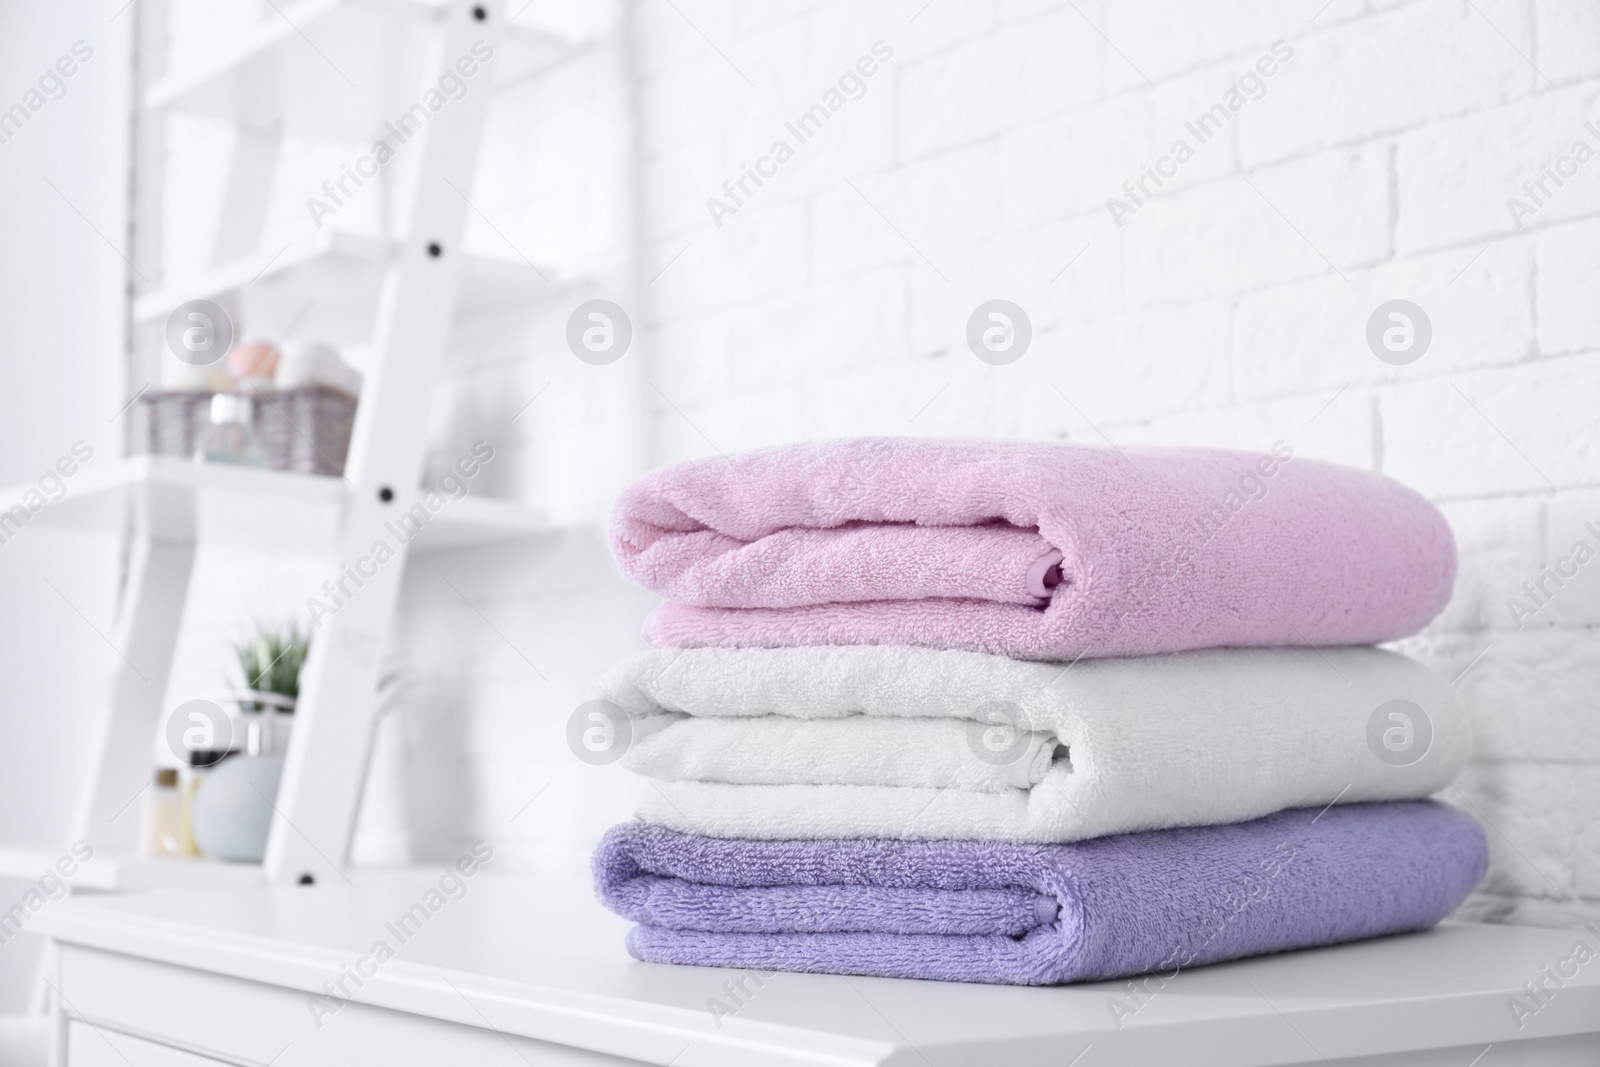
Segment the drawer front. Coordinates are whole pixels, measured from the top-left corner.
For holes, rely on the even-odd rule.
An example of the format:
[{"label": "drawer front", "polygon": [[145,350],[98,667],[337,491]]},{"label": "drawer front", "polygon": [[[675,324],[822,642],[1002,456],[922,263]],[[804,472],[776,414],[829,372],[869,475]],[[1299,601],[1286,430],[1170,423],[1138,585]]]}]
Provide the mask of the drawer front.
[{"label": "drawer front", "polygon": [[225,1067],[223,1061],[183,1051],[101,1027],[97,1028],[81,1021],[72,1021],[66,1029],[66,1067]]},{"label": "drawer front", "polygon": [[[303,992],[63,943],[58,957],[61,998],[71,1022],[66,1067],[170,1067],[205,1067],[218,1063],[288,1067],[381,1063],[398,1067],[414,1064],[470,1063],[477,1067],[622,1067],[640,1062],[358,1003],[348,1003],[330,1016],[314,1018]],[[146,1051],[179,1058],[141,1060],[117,1055],[119,1038],[150,1046]],[[110,1044],[95,1032],[104,1030]]]}]

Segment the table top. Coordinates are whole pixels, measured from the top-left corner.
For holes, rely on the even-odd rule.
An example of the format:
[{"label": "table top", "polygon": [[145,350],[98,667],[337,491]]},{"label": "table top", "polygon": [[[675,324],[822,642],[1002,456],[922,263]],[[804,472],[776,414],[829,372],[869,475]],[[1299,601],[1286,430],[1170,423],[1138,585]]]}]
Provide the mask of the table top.
[{"label": "table top", "polygon": [[[379,1006],[501,1031],[659,1064],[904,1064],[1000,1062],[1019,1067],[1142,1061],[1162,1056],[1188,1064],[1273,1064],[1600,1032],[1600,962],[1574,963],[1574,945],[1600,946],[1593,931],[1460,924],[1416,934],[1196,968],[1135,994],[1126,981],[1032,988],[782,973],[757,984],[746,972],[640,963],[622,945],[627,922],[603,910],[585,883],[479,875],[440,886],[438,872],[398,872],[359,877],[354,884],[177,892],[155,895],[75,896],[43,908],[29,927],[66,942],[312,993],[383,941],[394,951],[352,999]],[[1531,999],[1523,984],[1575,969],[1538,1000]]]}]

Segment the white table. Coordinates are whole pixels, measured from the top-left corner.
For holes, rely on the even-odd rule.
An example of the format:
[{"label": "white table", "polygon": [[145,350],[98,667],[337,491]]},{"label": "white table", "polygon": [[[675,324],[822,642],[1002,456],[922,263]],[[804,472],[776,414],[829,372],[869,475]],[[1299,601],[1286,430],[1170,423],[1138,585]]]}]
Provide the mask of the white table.
[{"label": "white table", "polygon": [[[425,895],[429,875],[397,874],[363,878],[357,885],[188,891],[163,895],[72,898],[46,906],[30,927],[56,938],[57,1062],[75,1067],[201,1067],[212,1064],[384,1064],[583,1065],[638,1063],[740,1067],[785,1064],[1051,1067],[1144,1064],[1183,1066],[1347,1063],[1448,1067],[1600,1064],[1600,959],[1587,963],[1519,1027],[1508,1002],[1585,940],[1600,950],[1600,939],[1587,932],[1458,924],[1422,934],[1196,969],[1173,980],[1118,1028],[1111,1007],[1124,982],[1035,989],[780,973],[759,986],[743,972],[639,964],[622,948],[626,923],[598,907],[586,886],[478,876],[401,942],[392,925]],[[339,1011],[307,996],[357,965],[380,938],[397,951],[393,959],[360,963],[371,975]],[[735,1001],[728,991],[743,976],[747,992]],[[712,999],[736,1011],[714,1018]]]}]

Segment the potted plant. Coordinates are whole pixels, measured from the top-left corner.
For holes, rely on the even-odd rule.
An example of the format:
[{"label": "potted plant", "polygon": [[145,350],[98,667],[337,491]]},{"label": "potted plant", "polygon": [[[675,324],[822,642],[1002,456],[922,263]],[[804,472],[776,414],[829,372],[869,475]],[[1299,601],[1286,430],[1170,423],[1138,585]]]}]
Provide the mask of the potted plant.
[{"label": "potted plant", "polygon": [[292,622],[281,626],[260,626],[249,639],[233,646],[246,688],[234,694],[247,727],[246,751],[250,755],[280,754],[287,746],[288,730],[298,697],[299,675],[309,649],[309,638],[298,624]]},{"label": "potted plant", "polygon": [[196,788],[191,807],[191,827],[195,844],[204,856],[229,861],[260,862],[264,854],[293,713],[298,697],[299,675],[309,649],[309,636],[295,624],[261,627],[249,639],[236,645],[234,650],[246,687],[233,693],[247,728],[245,754],[224,760]]}]

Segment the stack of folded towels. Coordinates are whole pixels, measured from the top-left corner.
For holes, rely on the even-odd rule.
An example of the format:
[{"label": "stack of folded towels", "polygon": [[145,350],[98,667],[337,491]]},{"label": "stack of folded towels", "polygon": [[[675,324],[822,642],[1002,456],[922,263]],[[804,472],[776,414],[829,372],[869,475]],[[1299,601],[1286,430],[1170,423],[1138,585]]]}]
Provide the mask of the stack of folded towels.
[{"label": "stack of folded towels", "polygon": [[1426,798],[1452,781],[1470,753],[1469,725],[1447,686],[1406,657],[1367,646],[1416,632],[1448,601],[1456,568],[1453,538],[1441,514],[1417,494],[1383,477],[1291,456],[1188,449],[1121,451],[1045,443],[868,439],[796,445],[678,465],[646,475],[618,501],[611,541],[623,572],[669,599],[646,626],[655,649],[613,669],[601,690],[633,720],[626,765],[651,779],[639,821],[610,830],[593,860],[601,900],[635,923],[628,948],[642,960],[683,964],[1031,984],[1101,979],[1429,927],[1460,903],[1486,868],[1485,838],[1472,819]]}]

